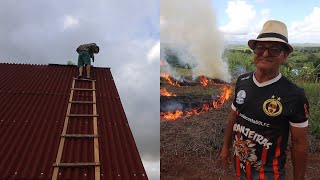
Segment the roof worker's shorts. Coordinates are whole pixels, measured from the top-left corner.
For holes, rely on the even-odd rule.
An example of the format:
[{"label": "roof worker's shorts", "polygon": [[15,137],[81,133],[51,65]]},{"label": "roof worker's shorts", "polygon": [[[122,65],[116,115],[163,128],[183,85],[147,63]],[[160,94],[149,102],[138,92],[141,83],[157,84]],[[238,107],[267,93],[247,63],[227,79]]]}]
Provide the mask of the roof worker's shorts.
[{"label": "roof worker's shorts", "polygon": [[78,60],[78,67],[82,66],[91,65],[90,56],[88,51],[82,51],[79,53]]}]

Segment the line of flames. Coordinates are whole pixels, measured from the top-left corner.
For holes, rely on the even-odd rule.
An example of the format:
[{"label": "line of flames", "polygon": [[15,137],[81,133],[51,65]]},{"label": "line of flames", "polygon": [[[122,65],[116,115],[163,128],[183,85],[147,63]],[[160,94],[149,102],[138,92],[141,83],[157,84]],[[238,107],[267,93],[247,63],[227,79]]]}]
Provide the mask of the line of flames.
[{"label": "line of flames", "polygon": [[160,88],[160,95],[163,96],[176,96],[176,94],[168,92],[169,91],[165,88]]},{"label": "line of flames", "polygon": [[174,78],[170,77],[170,75],[162,73],[160,76],[164,78],[168,83],[174,86],[180,87],[180,85],[178,81],[173,79]]},{"label": "line of flames", "polygon": [[204,112],[211,110],[212,108],[217,109],[221,107],[225,101],[230,99],[232,91],[232,90],[229,86],[225,85],[224,84],[221,88],[222,92],[212,103],[203,104],[202,108],[197,108],[191,109],[187,111],[183,112],[183,111],[178,109],[174,112],[160,112],[160,118],[162,119],[171,120],[175,120],[182,117],[188,117],[192,115],[196,115],[201,113]]}]

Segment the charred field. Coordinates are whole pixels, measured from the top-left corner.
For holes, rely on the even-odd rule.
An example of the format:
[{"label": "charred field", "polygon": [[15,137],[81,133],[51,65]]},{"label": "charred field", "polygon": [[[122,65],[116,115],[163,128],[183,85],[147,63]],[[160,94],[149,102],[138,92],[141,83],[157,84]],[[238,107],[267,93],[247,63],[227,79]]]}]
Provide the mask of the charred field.
[{"label": "charred field", "polygon": [[[232,171],[231,167],[223,167],[219,159],[219,155],[223,140],[224,131],[227,124],[227,118],[230,111],[233,97],[234,85],[215,80],[207,79],[207,85],[202,84],[203,79],[177,81],[173,79],[169,80],[165,78],[161,77],[160,84],[161,89],[160,104],[160,158],[161,162],[160,169],[161,179],[232,179]],[[309,134],[309,154],[307,170],[307,179],[320,179],[320,172],[316,170],[320,169],[320,140]],[[289,154],[288,156],[287,180],[292,179],[292,163]],[[223,96],[228,92],[230,97],[228,99]]]}]

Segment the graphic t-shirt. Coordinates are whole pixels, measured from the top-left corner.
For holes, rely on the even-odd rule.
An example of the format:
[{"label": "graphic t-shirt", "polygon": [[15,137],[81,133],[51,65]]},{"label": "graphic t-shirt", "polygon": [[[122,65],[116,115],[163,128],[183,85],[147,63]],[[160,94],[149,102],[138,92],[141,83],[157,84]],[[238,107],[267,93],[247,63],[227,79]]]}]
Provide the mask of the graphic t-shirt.
[{"label": "graphic t-shirt", "polygon": [[286,153],[289,131],[289,126],[299,127],[303,128],[308,126],[308,102],[303,90],[281,75],[281,73],[273,79],[263,83],[259,83],[255,78],[253,73],[247,73],[239,77],[236,84],[235,93],[235,98],[232,105],[232,109],[237,111],[237,116],[236,121],[233,127],[233,137],[234,165],[236,176],[242,179],[266,179],[284,179],[286,159]]}]

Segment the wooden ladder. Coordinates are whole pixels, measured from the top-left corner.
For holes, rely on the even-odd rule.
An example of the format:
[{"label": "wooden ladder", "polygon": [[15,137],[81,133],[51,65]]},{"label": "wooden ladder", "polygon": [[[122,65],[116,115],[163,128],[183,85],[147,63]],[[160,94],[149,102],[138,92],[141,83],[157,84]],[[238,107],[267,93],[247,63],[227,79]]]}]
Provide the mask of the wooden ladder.
[{"label": "wooden ladder", "polygon": [[[70,167],[95,167],[95,180],[100,180],[100,165],[99,154],[98,133],[97,117],[98,117],[96,106],[96,97],[95,80],[84,79],[80,79],[74,78],[72,84],[72,86],[68,104],[66,116],[65,118],[63,130],[61,135],[60,140],[56,161],[53,165],[54,169],[53,171],[52,180],[57,180],[58,176],[59,168]],[[67,138],[94,138],[94,162],[72,163],[65,163],[61,162],[62,155],[66,137]],[[67,130],[69,122],[69,117],[93,117],[93,134],[67,134]],[[72,104],[93,104],[93,114],[70,114]],[[92,101],[73,101],[74,91],[92,91]],[[75,88],[76,81],[89,81],[93,84],[91,89],[79,88]]]}]

